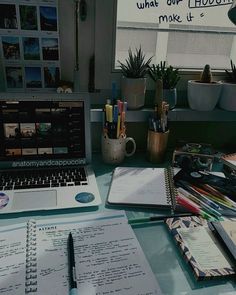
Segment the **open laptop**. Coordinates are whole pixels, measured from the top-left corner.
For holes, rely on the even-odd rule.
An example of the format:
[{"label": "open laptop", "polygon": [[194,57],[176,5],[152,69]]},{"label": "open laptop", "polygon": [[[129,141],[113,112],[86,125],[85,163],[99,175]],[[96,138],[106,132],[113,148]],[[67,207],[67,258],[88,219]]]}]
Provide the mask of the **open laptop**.
[{"label": "open laptop", "polygon": [[91,159],[90,109],[89,93],[58,94],[54,93],[45,93],[33,94],[0,93],[0,214],[14,212],[57,209],[78,207],[99,206],[101,200],[94,173],[90,165]]}]

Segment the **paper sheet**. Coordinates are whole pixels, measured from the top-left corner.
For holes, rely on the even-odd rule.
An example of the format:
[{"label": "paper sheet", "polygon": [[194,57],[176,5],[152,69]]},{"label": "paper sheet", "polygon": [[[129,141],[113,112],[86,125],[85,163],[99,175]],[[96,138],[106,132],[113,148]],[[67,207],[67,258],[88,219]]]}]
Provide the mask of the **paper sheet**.
[{"label": "paper sheet", "polygon": [[57,295],[61,295],[68,294],[69,287],[68,285],[67,242],[69,232],[73,234],[75,253],[76,267],[79,295],[103,295],[108,294],[119,295],[123,294],[130,295],[138,294],[147,295],[162,294],[155,278],[133,231],[128,223],[124,213],[120,212],[114,214],[114,210],[113,213],[89,215],[85,217],[81,218],[49,220],[37,226],[38,252],[38,294]]},{"label": "paper sheet", "polygon": [[21,295],[25,294],[25,280],[26,270],[25,266],[26,260],[26,223],[12,226],[5,226],[0,229],[0,294],[7,295]]},{"label": "paper sheet", "polygon": [[185,228],[178,229],[178,232],[181,236],[185,244],[196,261],[199,265],[202,270],[220,269],[225,268],[230,268],[231,266],[219,247],[219,245],[208,227],[201,226],[197,227]]}]

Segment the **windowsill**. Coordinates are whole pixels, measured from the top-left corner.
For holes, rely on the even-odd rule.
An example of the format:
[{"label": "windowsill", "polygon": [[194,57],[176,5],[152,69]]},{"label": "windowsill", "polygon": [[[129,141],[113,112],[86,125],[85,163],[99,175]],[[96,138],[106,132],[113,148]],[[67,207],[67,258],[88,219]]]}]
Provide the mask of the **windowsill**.
[{"label": "windowsill", "polygon": [[[168,112],[168,116],[171,121],[205,121],[205,122],[209,121],[214,122],[212,121],[219,122],[236,121],[236,111],[227,111],[217,108],[212,111],[195,111],[188,108],[176,108]],[[149,108],[144,108],[140,110],[128,110],[126,116],[126,122],[147,122],[149,117],[153,113],[153,109]],[[102,122],[102,108],[97,108],[95,109],[91,109],[91,122]]]}]

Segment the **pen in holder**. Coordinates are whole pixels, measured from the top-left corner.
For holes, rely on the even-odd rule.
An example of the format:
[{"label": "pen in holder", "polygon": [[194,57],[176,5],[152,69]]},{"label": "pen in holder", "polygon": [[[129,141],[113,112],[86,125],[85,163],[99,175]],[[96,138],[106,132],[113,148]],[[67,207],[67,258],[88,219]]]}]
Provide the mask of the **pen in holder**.
[{"label": "pen in holder", "polygon": [[169,134],[168,118],[168,114],[169,106],[165,101],[162,101],[160,106],[155,106],[155,109],[154,114],[152,118],[149,118],[149,127],[147,141],[147,157],[150,162],[155,163],[159,163],[163,162],[167,146]]}]

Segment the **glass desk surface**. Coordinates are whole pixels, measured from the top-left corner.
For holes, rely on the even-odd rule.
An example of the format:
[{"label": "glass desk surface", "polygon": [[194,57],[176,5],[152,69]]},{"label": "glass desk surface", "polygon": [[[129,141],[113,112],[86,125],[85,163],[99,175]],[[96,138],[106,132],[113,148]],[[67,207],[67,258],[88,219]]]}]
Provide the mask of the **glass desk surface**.
[{"label": "glass desk surface", "polygon": [[[193,294],[206,295],[236,295],[236,279],[218,279],[207,281],[202,281],[198,282],[194,277],[192,271],[184,259],[175,243],[166,226],[162,221],[156,222],[134,225],[132,227],[146,256],[157,279],[163,294],[174,295],[189,295]],[[101,206],[87,209],[72,209],[52,211],[39,211],[15,214],[6,214],[0,215],[0,226],[22,222],[32,217],[37,219],[65,217],[69,217],[81,214],[95,213],[109,210],[113,210],[106,207],[105,202],[109,187],[112,173],[115,166],[107,165],[103,163],[100,155],[94,155],[92,165],[96,175],[98,185],[103,202]],[[154,165],[146,161],[144,155],[138,154],[130,158],[127,158],[121,166],[154,167],[163,167],[164,165]],[[127,208],[126,213],[128,218],[134,218],[152,215],[161,215],[166,213],[162,211]]]}]

